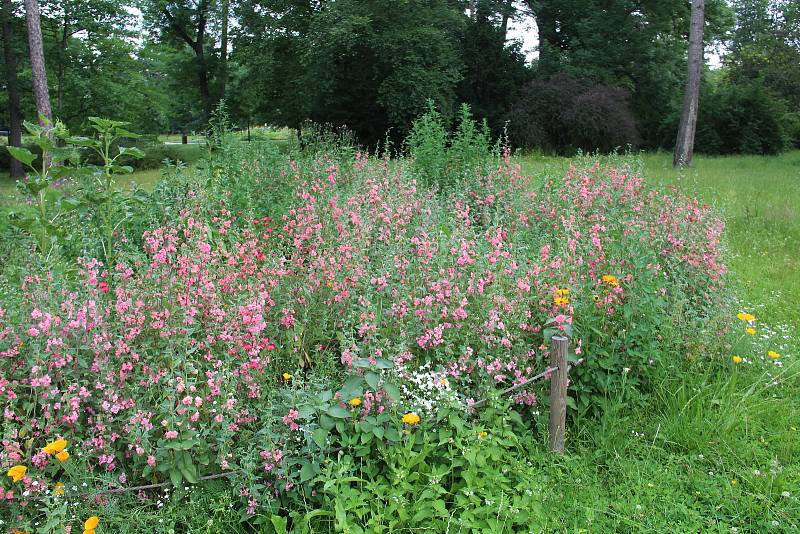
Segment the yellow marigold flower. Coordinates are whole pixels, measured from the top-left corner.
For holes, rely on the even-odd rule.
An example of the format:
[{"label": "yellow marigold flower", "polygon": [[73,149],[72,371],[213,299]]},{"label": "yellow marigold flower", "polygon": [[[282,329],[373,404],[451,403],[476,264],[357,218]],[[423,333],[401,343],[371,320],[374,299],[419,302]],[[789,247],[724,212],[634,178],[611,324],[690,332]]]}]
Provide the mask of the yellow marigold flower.
[{"label": "yellow marigold flower", "polygon": [[56,496],[60,496],[64,495],[65,491],[65,487],[63,483],[62,482],[58,482],[55,486],[53,491],[53,495]]},{"label": "yellow marigold flower", "polygon": [[776,360],[780,358],[781,356],[780,354],[774,351],[768,351],[768,355],[771,359]]},{"label": "yellow marigold flower", "polygon": [[743,312],[741,312],[737,314],[737,318],[742,321],[746,322],[750,322],[755,320],[755,316],[751,314]]},{"label": "yellow marigold flower", "polygon": [[286,372],[282,374],[282,378],[287,381],[291,379],[292,377],[292,375]]},{"label": "yellow marigold flower", "polygon": [[70,456],[69,452],[65,451],[61,451],[55,455],[59,462],[65,462]]},{"label": "yellow marigold flower", "polygon": [[410,412],[405,414],[402,418],[402,423],[410,425],[416,425],[421,421],[420,416],[413,412]]},{"label": "yellow marigold flower", "polygon": [[356,407],[362,404],[362,400],[360,398],[356,397],[350,400],[349,403],[351,406]]},{"label": "yellow marigold flower", "polygon": [[84,524],[84,529],[87,530],[92,530],[96,529],[99,524],[99,517],[97,516],[92,516],[86,520]]},{"label": "yellow marigold flower", "polygon": [[67,447],[68,443],[65,439],[60,439],[50,443],[41,450],[50,455],[59,453],[63,451]]},{"label": "yellow marigold flower", "polygon": [[570,294],[570,290],[568,288],[564,288],[562,289],[557,289],[556,291],[556,295],[560,297],[566,297]]},{"label": "yellow marigold flower", "polygon": [[743,359],[739,356],[735,355],[732,357],[732,361],[734,364],[738,364],[742,363]]},{"label": "yellow marigold flower", "polygon": [[478,433],[479,438],[480,437],[485,437],[489,434],[485,431],[482,431]]},{"label": "yellow marigold flower", "polygon": [[96,533],[95,529],[85,529],[82,534],[96,534]]},{"label": "yellow marigold flower", "polygon": [[611,275],[604,275],[602,278],[603,283],[613,287],[617,287],[619,284],[618,280],[615,276]]},{"label": "yellow marigold flower", "polygon": [[559,306],[565,306],[569,304],[569,299],[562,297],[555,297],[553,300],[556,305]]},{"label": "yellow marigold flower", "polygon": [[23,479],[27,471],[27,467],[20,465],[15,465],[8,470],[7,475],[9,477],[13,480],[11,481],[15,483]]},{"label": "yellow marigold flower", "polygon": [[745,330],[748,335],[754,335],[756,332],[755,328],[751,327],[747,327]]}]

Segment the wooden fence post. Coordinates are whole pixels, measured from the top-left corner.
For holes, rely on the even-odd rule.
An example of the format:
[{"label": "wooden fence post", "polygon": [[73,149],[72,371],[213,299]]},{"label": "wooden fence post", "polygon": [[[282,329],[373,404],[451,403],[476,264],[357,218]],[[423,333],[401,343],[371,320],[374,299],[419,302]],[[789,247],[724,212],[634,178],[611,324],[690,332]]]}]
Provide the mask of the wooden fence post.
[{"label": "wooden fence post", "polygon": [[550,358],[550,366],[557,369],[551,373],[550,398],[549,437],[551,451],[558,453],[563,453],[564,449],[566,413],[566,401],[569,367],[567,356],[569,341],[567,337],[555,336],[551,339]]}]

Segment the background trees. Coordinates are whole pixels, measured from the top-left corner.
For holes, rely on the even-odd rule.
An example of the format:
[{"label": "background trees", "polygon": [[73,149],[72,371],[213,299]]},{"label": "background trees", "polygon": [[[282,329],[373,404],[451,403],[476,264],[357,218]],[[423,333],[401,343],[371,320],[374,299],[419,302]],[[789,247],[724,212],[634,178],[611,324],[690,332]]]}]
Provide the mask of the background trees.
[{"label": "background trees", "polygon": [[[460,103],[469,103],[476,118],[485,119],[496,137],[507,127],[514,145],[568,153],[578,148],[609,150],[616,147],[673,148],[685,80],[690,4],[684,0],[132,0],[39,0],[44,58],[54,115],[78,132],[89,115],[111,116],[132,122],[136,130],[153,133],[203,130],[212,107],[224,96],[232,119],[240,126],[265,123],[297,129],[307,120],[350,128],[366,146],[403,136],[431,98],[449,124]],[[790,0],[707,0],[704,38],[715,68],[703,67],[697,142],[699,151],[725,152],[736,151],[775,152],[800,141],[800,6]],[[16,79],[22,117],[35,118],[31,65],[21,0],[5,0],[9,35],[3,46],[16,60]],[[539,31],[537,53],[526,55],[519,42],[509,39],[509,26],[516,21],[528,23]],[[0,80],[0,127],[10,126],[13,77],[9,73]],[[546,101],[549,109],[534,109]]]}]

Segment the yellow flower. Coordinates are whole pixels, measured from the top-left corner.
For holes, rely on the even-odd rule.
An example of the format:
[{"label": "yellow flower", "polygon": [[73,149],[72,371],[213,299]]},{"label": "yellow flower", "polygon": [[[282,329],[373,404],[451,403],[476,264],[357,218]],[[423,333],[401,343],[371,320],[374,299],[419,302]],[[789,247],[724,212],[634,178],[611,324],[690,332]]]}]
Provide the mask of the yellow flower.
[{"label": "yellow flower", "polygon": [[734,364],[738,364],[742,363],[743,359],[739,356],[735,355],[732,357],[732,361]]},{"label": "yellow flower", "polygon": [[97,516],[92,516],[86,520],[84,524],[84,529],[87,530],[92,530],[96,529],[99,524],[99,517]]},{"label": "yellow flower", "polygon": [[611,275],[605,275],[602,277],[602,281],[606,284],[613,287],[617,287],[619,284],[618,280],[615,276]]},{"label": "yellow flower", "polygon": [[85,529],[82,534],[96,534],[96,533],[95,529]]},{"label": "yellow flower", "polygon": [[553,300],[556,305],[559,306],[565,306],[569,304],[569,299],[562,297],[555,297]]},{"label": "yellow flower", "polygon": [[489,434],[485,431],[482,431],[478,433],[479,438],[480,437],[485,437]]},{"label": "yellow flower", "polygon": [[350,400],[349,403],[351,406],[356,407],[362,404],[362,402],[360,398],[356,397]]},{"label": "yellow flower", "polygon": [[65,451],[61,451],[55,455],[59,462],[65,462],[70,456],[69,452]]},{"label": "yellow flower", "polygon": [[754,335],[756,332],[755,328],[749,327],[748,326],[745,330],[748,335]]},{"label": "yellow flower", "polygon": [[405,414],[402,418],[402,423],[410,425],[416,425],[421,421],[420,416],[413,412],[410,412]]},{"label": "yellow flower", "polygon": [[440,384],[444,386],[448,386],[449,384],[449,383],[448,379],[445,378],[440,380]]},{"label": "yellow flower", "polygon": [[568,288],[564,288],[562,289],[557,289],[556,291],[556,295],[560,297],[566,297],[570,294],[570,290]]},{"label": "yellow flower", "polygon": [[287,381],[291,379],[292,377],[292,375],[286,372],[284,374],[283,372],[282,378]]},{"label": "yellow flower", "polygon": [[63,483],[62,482],[58,482],[55,486],[53,491],[53,495],[56,496],[60,496],[64,495],[65,491],[65,487]]},{"label": "yellow flower", "polygon": [[67,447],[68,443],[65,439],[60,439],[50,443],[41,450],[49,455],[54,454],[60,453]]},{"label": "yellow flower", "polygon": [[745,322],[751,322],[755,320],[755,316],[749,313],[741,312],[737,314],[737,318],[742,321]]},{"label": "yellow flower", "polygon": [[27,471],[27,467],[20,465],[16,465],[8,469],[7,476],[11,478],[14,483],[20,481],[25,475]]},{"label": "yellow flower", "polygon": [[776,360],[780,358],[781,356],[780,354],[774,351],[768,351],[768,355],[771,359]]},{"label": "yellow flower", "polygon": [[736,479],[732,479],[730,483],[734,486],[738,484],[738,481]]}]

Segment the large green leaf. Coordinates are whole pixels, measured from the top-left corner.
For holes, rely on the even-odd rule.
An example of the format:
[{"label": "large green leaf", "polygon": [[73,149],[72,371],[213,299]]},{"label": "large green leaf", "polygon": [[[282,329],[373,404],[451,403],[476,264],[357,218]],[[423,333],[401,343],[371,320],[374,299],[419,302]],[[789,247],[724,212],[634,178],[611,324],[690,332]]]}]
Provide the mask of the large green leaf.
[{"label": "large green leaf", "polygon": [[26,165],[31,166],[35,160],[37,156],[25,148],[12,146],[7,146],[6,148],[12,157],[17,160]]}]

